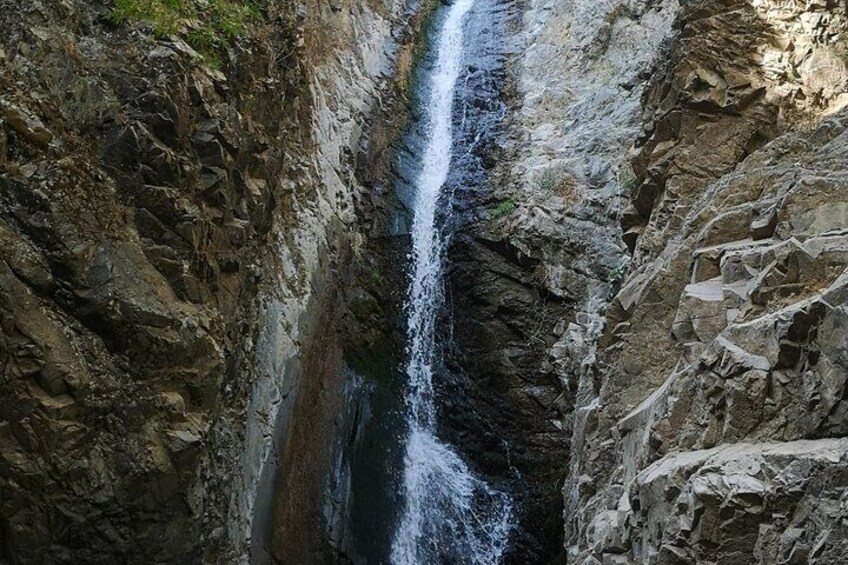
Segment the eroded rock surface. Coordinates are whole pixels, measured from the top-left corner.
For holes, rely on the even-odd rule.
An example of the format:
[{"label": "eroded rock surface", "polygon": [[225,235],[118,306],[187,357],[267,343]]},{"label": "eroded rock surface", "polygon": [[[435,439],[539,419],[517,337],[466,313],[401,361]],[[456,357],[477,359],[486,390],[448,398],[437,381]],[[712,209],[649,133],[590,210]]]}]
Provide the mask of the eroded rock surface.
[{"label": "eroded rock surface", "polygon": [[848,142],[845,113],[846,61],[841,52],[847,12],[841,2],[688,2],[678,12],[674,36],[645,97],[645,126],[635,145],[633,208],[622,217],[626,243],[634,250],[631,270],[607,313],[592,378],[581,381],[574,439],[580,443],[565,493],[569,555],[577,563],[738,563],[831,562],[844,552],[845,506],[843,396],[848,369],[844,358],[848,216],[844,212]]},{"label": "eroded rock surface", "polygon": [[[206,59],[176,36],[157,38],[148,26],[112,23],[112,2],[70,0],[61,2],[1,2],[0,14],[0,352],[0,563],[239,563],[267,551],[284,560],[332,551],[333,533],[320,515],[335,437],[346,424],[335,419],[346,391],[339,325],[359,304],[374,300],[356,284],[365,230],[360,230],[356,210],[365,196],[355,176],[356,160],[365,153],[369,117],[379,105],[400,44],[411,41],[408,20],[419,6],[399,1],[377,6],[345,2],[267,3],[249,30],[214,62]],[[275,524],[288,533],[297,531],[286,516],[269,507],[275,472],[297,487],[286,491],[285,512],[294,512],[303,537],[297,554],[273,536]],[[279,473],[273,462],[281,459],[289,465]]]},{"label": "eroded rock surface", "polygon": [[639,131],[642,93],[647,86],[651,65],[671,27],[676,2],[614,2],[534,1],[510,6],[510,16],[503,25],[505,61],[502,94],[509,110],[490,152],[486,186],[470,198],[473,208],[461,210],[470,217],[453,240],[451,258],[452,335],[457,344],[456,358],[467,380],[446,410],[446,416],[459,430],[474,430],[456,440],[487,473],[508,481],[516,499],[520,531],[516,535],[515,563],[562,561],[562,483],[570,464],[571,415],[580,376],[591,361],[604,307],[626,271],[626,249],[620,238],[619,217],[632,181],[626,151]]}]

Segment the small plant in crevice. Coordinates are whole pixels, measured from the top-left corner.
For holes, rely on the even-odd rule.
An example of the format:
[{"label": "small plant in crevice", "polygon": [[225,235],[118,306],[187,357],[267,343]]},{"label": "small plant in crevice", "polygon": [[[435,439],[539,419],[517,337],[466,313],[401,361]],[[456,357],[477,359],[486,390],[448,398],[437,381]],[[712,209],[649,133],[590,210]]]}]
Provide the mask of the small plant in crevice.
[{"label": "small plant in crevice", "polygon": [[510,214],[516,210],[517,206],[513,198],[510,197],[502,201],[495,207],[491,211],[492,218],[496,219]]},{"label": "small plant in crevice", "polygon": [[619,264],[608,272],[607,278],[607,282],[609,286],[609,297],[611,298],[615,296],[621,288],[630,266],[630,259],[626,257],[621,260]]},{"label": "small plant in crevice", "polygon": [[617,175],[617,180],[621,188],[621,195],[627,197],[631,196],[636,186],[637,178],[631,166],[625,164],[619,171]]},{"label": "small plant in crevice", "polygon": [[565,203],[570,206],[576,206],[583,200],[579,189],[578,184],[570,170],[564,165],[554,165],[545,169],[535,177],[536,188],[543,193],[553,194],[562,198]]},{"label": "small plant in crevice", "polygon": [[385,277],[378,271],[374,268],[369,265],[364,266],[366,272],[372,281],[378,285],[383,285],[385,282]]},{"label": "small plant in crevice", "polygon": [[564,174],[564,167],[560,166],[554,166],[547,168],[538,175],[536,179],[537,186],[540,190],[548,192],[554,191],[559,185]]},{"label": "small plant in crevice", "polygon": [[615,174],[616,187],[615,188],[616,192],[613,197],[609,199],[606,208],[607,214],[611,217],[620,220],[626,206],[624,202],[631,199],[636,189],[638,178],[630,165],[625,163],[618,170]]},{"label": "small plant in crevice", "polygon": [[374,264],[363,257],[360,257],[357,261],[356,269],[358,273],[357,277],[360,283],[369,286],[374,285],[381,286],[385,284],[386,278],[378,269]]}]

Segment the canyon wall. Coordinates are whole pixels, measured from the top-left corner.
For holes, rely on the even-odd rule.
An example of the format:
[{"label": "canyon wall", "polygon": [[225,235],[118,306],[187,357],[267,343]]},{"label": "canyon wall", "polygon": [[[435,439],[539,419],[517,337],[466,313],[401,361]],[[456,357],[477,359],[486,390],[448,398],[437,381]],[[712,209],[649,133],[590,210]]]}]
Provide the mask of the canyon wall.
[{"label": "canyon wall", "polygon": [[840,562],[844,551],[845,463],[843,418],[846,369],[844,355],[845,189],[845,107],[848,102],[846,2],[721,1],[573,2],[561,0],[520,3],[520,19],[509,26],[505,98],[510,108],[497,149],[491,191],[477,201],[483,208],[456,245],[457,338],[469,360],[467,396],[488,409],[493,434],[510,442],[509,465],[520,477],[530,535],[549,548],[552,501],[539,485],[562,485],[565,555],[539,554],[530,560],[557,559],[574,563]]},{"label": "canyon wall", "polygon": [[19,2],[0,3],[3,42],[0,51],[0,266],[0,344],[0,563],[230,563],[277,558],[288,562],[335,551],[322,505],[326,503],[335,440],[345,425],[337,416],[349,390],[342,350],[344,331],[356,331],[356,307],[374,302],[355,282],[364,278],[360,259],[367,235],[355,211],[376,207],[355,174],[358,162],[367,162],[370,117],[393,106],[387,80],[409,61],[417,3],[308,2],[301,5],[267,2],[246,35],[210,60],[176,36],[157,36],[147,25],[113,23],[111,2]]},{"label": "canyon wall", "polygon": [[672,35],[654,64],[642,104],[642,130],[634,142],[631,205],[622,215],[624,238],[633,253],[630,270],[605,315],[594,361],[581,377],[574,423],[572,469],[565,489],[568,557],[578,563],[717,563],[839,562],[844,554],[845,476],[845,321],[846,139],[846,6],[844,2],[728,1],[683,3],[675,15]]},{"label": "canyon wall", "polygon": [[513,9],[504,24],[503,98],[507,115],[490,150],[487,187],[473,195],[469,221],[455,238],[451,253],[451,291],[458,364],[467,381],[459,394],[453,395],[447,418],[463,430],[475,430],[454,440],[489,473],[506,479],[516,500],[520,532],[516,532],[514,562],[564,562],[562,487],[570,472],[572,419],[580,375],[592,364],[595,339],[603,326],[603,313],[627,269],[627,254],[618,222],[627,201],[628,149],[640,130],[641,98],[664,39],[670,36],[676,2],[578,2],[545,0],[506,4]]},{"label": "canyon wall", "polygon": [[[391,449],[375,444],[398,442],[396,390],[402,383],[403,328],[398,315],[405,296],[405,195],[393,191],[415,167],[415,139],[399,135],[413,109],[407,99],[432,3],[411,0],[266,2],[248,31],[211,58],[186,44],[188,33],[166,36],[141,23],[116,23],[106,0],[0,0],[0,510],[0,563],[259,563],[364,562],[386,549],[396,507]],[[480,473],[514,496],[519,523],[507,561],[518,563],[836,563],[848,550],[843,522],[848,516],[846,393],[848,322],[848,16],[845,0],[478,0],[470,27],[461,115],[481,121],[458,129],[474,155],[469,179],[454,179],[457,216],[447,266],[448,308],[441,328],[450,339],[442,431]]]}]

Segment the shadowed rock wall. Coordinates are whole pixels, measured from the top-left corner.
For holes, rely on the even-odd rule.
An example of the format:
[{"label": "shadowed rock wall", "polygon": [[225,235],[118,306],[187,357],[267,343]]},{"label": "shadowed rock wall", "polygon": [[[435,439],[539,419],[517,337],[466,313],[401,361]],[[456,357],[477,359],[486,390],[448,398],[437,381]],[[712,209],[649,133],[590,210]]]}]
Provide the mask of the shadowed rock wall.
[{"label": "shadowed rock wall", "polygon": [[[248,561],[257,496],[272,497],[262,473],[279,454],[295,462],[287,442],[315,460],[318,473],[332,449],[333,418],[346,389],[336,366],[339,357],[314,354],[316,346],[334,351],[333,330],[310,346],[325,324],[337,325],[362,275],[357,269],[365,242],[355,210],[364,208],[363,184],[356,180],[357,159],[367,152],[369,120],[397,63],[392,59],[413,34],[407,22],[420,6],[397,1],[383,4],[339,2],[265,3],[251,29],[221,54],[220,69],[207,63],[179,37],[157,38],[147,27],[111,23],[111,2],[65,2],[4,2],[0,7],[0,295],[0,559],[17,563],[232,563]],[[296,401],[323,387],[327,399],[312,410],[322,436],[302,448],[303,429],[279,428],[281,406],[310,425]],[[305,481],[290,493],[309,492],[296,503],[321,508],[315,485]],[[318,546],[315,521],[305,551]]]}]

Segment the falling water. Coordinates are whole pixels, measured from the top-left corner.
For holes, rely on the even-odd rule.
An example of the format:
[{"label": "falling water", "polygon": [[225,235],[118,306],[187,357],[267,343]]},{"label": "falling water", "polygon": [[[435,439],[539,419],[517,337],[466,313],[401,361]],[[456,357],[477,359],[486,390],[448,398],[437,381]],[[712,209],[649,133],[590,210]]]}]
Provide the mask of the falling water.
[{"label": "falling water", "polygon": [[404,507],[392,545],[391,560],[396,565],[445,563],[492,564],[499,562],[506,547],[512,524],[511,505],[508,497],[474,476],[466,464],[452,448],[436,437],[437,410],[433,379],[434,367],[440,365],[436,345],[436,319],[444,300],[442,273],[445,239],[437,223],[437,206],[441,190],[447,179],[452,159],[452,116],[455,85],[459,75],[463,44],[463,21],[475,0],[456,0],[448,9],[438,40],[435,64],[431,74],[427,102],[426,144],[422,159],[422,168],[416,182],[417,196],[412,232],[411,283],[407,305],[408,325],[408,390],[406,399],[408,431],[405,448],[403,483]]}]

